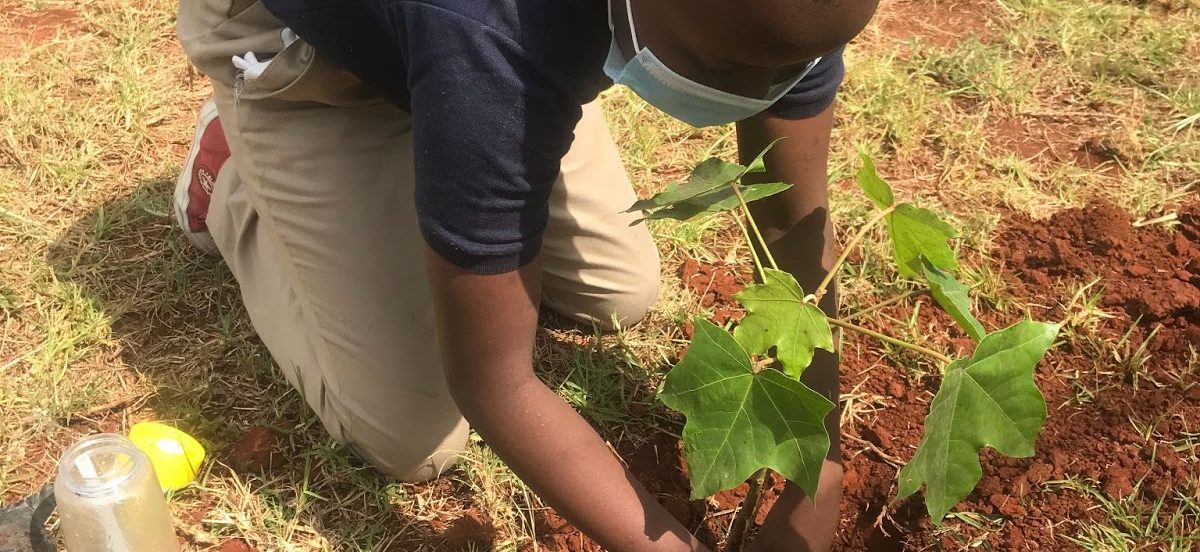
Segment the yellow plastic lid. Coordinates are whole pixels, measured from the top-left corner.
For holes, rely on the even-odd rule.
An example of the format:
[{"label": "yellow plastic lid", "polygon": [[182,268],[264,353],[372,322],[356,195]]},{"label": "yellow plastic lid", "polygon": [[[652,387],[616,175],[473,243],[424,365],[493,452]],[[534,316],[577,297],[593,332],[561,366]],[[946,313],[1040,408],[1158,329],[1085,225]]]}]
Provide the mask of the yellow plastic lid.
[{"label": "yellow plastic lid", "polygon": [[194,438],[180,430],[160,422],[142,422],[134,425],[129,432],[129,439],[150,458],[159,483],[164,491],[178,490],[190,484],[197,476],[206,454],[202,445]]}]

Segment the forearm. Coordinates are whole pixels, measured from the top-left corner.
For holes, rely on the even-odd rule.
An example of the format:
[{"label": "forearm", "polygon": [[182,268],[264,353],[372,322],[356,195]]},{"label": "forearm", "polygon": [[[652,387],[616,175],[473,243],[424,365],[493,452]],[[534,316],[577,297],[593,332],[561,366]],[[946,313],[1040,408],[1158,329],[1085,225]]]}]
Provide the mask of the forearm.
[{"label": "forearm", "polygon": [[617,458],[586,421],[536,378],[532,370],[532,345],[537,319],[537,266],[529,266],[512,275],[482,276],[464,274],[430,252],[428,259],[448,382],[458,405],[477,432],[523,481],[563,516],[604,547],[616,551],[688,551],[704,549],[686,529],[669,515],[627,472]]},{"label": "forearm", "polygon": [[[833,124],[833,105],[810,119],[790,120],[763,113],[738,124],[739,155],[746,163],[777,138],[786,138],[774,146],[766,158],[767,174],[752,175],[754,181],[780,181],[792,184],[790,190],[751,205],[751,211],[781,269],[793,273],[804,290],[811,292],[824,278],[836,257],[835,237],[829,210],[827,175],[831,128]],[[829,314],[834,315],[836,302],[831,292],[821,306]]]}]

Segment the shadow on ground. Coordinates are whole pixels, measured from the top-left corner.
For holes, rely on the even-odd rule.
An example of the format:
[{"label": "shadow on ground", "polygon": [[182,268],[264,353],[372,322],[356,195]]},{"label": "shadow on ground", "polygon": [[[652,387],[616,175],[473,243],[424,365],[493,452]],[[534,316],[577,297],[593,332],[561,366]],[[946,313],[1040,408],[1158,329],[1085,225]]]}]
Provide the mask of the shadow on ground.
[{"label": "shadow on ground", "polygon": [[[328,438],[320,422],[277,371],[244,312],[237,284],[223,263],[194,249],[175,226],[170,204],[173,174],[139,184],[131,194],[108,201],[80,218],[49,248],[48,259],[60,281],[72,284],[107,316],[120,353],[106,364],[145,375],[153,392],[125,397],[65,423],[89,425],[88,431],[120,430],[124,420],[155,419],[171,423],[197,436],[208,448],[212,459],[202,485],[183,490],[175,505],[180,533],[199,550],[239,537],[269,547],[270,528],[312,532],[312,542],[326,541],[332,549],[440,550],[461,531],[428,507],[413,507],[418,494],[457,502],[463,511],[477,508],[475,476],[458,469],[442,480],[422,485],[395,485]],[[539,375],[619,446],[631,449],[656,434],[655,423],[640,419],[654,404],[653,388],[647,387],[648,374],[618,346],[597,345],[590,329],[576,327],[557,316],[547,315],[538,342]],[[269,438],[263,469],[245,463],[237,446],[250,433],[265,432]]]},{"label": "shadow on ground", "polygon": [[[333,549],[352,549],[373,541],[380,550],[390,541],[405,551],[438,540],[437,532],[424,521],[406,518],[389,501],[396,487],[328,439],[319,421],[279,374],[245,316],[236,283],[223,264],[191,247],[175,226],[170,209],[172,176],[141,183],[131,194],[107,202],[79,220],[52,245],[47,257],[60,281],[73,284],[108,317],[120,354],[107,364],[146,375],[153,392],[124,397],[69,423],[94,424],[96,430],[120,427],[121,423],[95,423],[97,418],[155,419],[172,423],[198,437],[209,448],[211,461],[202,484],[185,490],[176,505],[181,534],[199,549],[209,547],[236,536],[255,542],[255,531],[281,524],[311,528],[314,543],[324,538]],[[274,435],[267,469],[241,471],[228,466],[239,464],[231,455],[233,447],[251,428],[265,428]]]}]

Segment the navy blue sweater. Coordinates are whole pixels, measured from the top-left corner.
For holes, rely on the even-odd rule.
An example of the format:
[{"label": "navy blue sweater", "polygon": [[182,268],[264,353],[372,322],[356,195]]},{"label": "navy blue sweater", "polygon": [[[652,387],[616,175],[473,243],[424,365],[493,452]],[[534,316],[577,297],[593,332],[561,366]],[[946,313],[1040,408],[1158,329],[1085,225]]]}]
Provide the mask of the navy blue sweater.
[{"label": "navy blue sweater", "polygon": [[[263,0],[266,7],[318,51],[347,68],[388,99],[411,113],[416,183],[415,203],[422,233],[432,249],[448,261],[473,272],[492,273],[513,270],[536,257],[548,218],[547,201],[563,156],[568,150],[583,106],[612,84],[601,71],[611,40],[604,0]],[[789,118],[806,118],[821,112],[832,103],[844,73],[841,50],[823,58],[807,77],[771,108],[774,113]]]}]

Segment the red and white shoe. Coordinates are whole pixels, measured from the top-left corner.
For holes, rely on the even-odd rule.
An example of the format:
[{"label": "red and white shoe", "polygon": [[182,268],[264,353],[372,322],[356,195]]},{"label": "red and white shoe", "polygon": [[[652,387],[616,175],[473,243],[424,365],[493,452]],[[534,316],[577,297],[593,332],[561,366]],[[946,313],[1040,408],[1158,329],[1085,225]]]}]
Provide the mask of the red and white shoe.
[{"label": "red and white shoe", "polygon": [[193,245],[210,255],[220,255],[206,223],[212,193],[219,172],[231,155],[214,102],[210,99],[201,106],[193,142],[182,170],[177,180],[174,197],[176,219],[185,235]]}]

